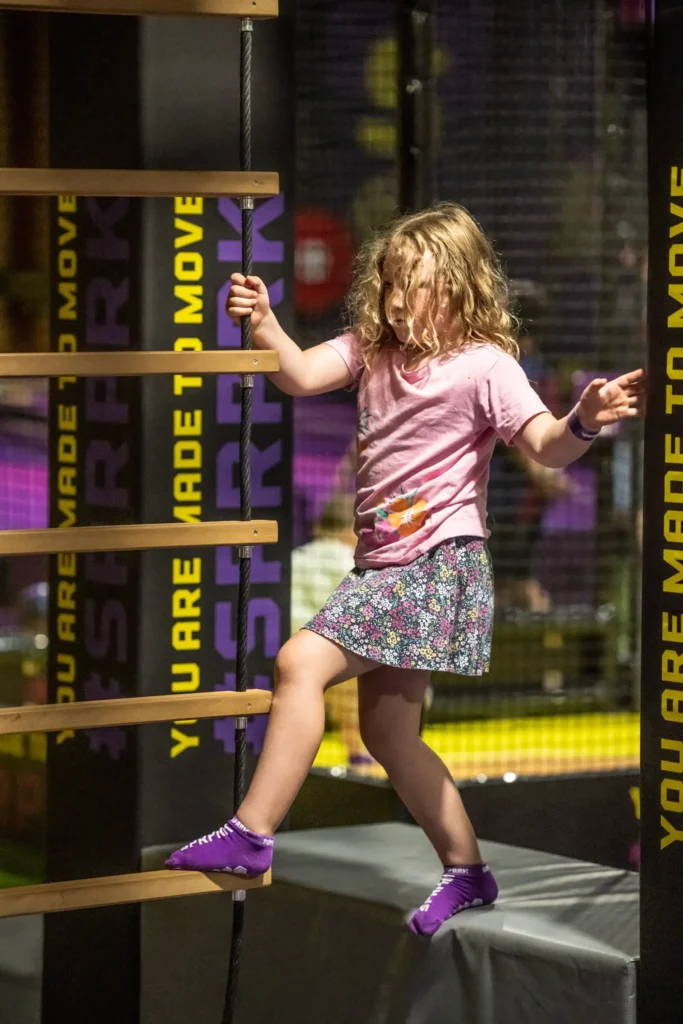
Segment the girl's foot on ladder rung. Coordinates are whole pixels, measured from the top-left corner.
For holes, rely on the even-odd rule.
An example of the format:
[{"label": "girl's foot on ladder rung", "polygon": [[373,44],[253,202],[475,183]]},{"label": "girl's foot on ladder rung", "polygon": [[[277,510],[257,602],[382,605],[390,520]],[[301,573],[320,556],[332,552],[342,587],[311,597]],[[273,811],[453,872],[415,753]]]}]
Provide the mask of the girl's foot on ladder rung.
[{"label": "girl's foot on ladder rung", "polygon": [[255,878],[267,872],[271,867],[274,841],[272,836],[261,835],[246,828],[236,816],[217,830],[186,845],[172,855],[165,863],[168,868],[183,870],[194,870],[202,872],[222,872],[240,875],[246,878]]}]

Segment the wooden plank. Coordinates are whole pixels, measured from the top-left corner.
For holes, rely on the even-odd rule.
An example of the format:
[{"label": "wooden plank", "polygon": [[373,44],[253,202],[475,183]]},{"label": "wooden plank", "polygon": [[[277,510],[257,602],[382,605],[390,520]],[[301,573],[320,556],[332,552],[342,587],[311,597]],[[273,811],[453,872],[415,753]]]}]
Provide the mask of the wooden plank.
[{"label": "wooden plank", "polygon": [[229,545],[245,545],[275,543],[278,535],[277,522],[257,520],[243,522],[235,521],[159,524],[133,524],[101,526],[0,531],[0,555],[77,553],[181,548]]},{"label": "wooden plank", "polygon": [[269,713],[273,695],[267,690],[255,689],[240,693],[233,691],[215,691],[192,694],[169,694],[141,697],[41,705],[30,705],[0,709],[0,735],[40,732],[57,732],[67,729],[79,730],[220,717],[246,716]]},{"label": "wooden plank", "polygon": [[272,373],[277,371],[279,364],[278,353],[273,351],[241,350],[186,352],[94,352],[56,353],[0,353],[0,377],[57,377],[128,376],[158,374],[180,374],[187,375],[245,373]]},{"label": "wooden plank", "polygon": [[161,16],[167,15],[188,16],[217,16],[263,18],[272,18],[278,16],[278,0],[0,0],[0,8],[32,10],[62,13],[66,12],[115,15],[138,15]]},{"label": "wooden plank", "polygon": [[228,196],[237,198],[251,196],[256,198],[276,195],[279,191],[279,175],[274,172],[189,171],[31,168],[4,168],[0,169],[0,194],[15,195],[52,196],[56,195],[148,197],[203,196],[217,197]]},{"label": "wooden plank", "polygon": [[205,873],[186,871],[160,870],[140,873],[18,887],[2,890],[0,894],[0,918],[50,913],[204,894],[263,888],[271,884],[271,872],[250,881],[240,876],[224,873]]}]

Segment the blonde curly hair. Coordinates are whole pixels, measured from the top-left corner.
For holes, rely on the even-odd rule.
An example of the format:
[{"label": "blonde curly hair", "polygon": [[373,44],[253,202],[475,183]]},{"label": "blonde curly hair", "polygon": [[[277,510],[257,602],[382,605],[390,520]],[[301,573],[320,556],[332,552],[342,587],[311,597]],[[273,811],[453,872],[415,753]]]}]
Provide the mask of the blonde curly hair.
[{"label": "blonde curly hair", "polygon": [[[493,344],[518,359],[517,322],[509,308],[508,284],[492,246],[477,223],[463,207],[452,203],[443,203],[419,212],[401,217],[366,243],[357,256],[353,282],[347,304],[349,330],[357,336],[366,366],[370,370],[381,349],[401,347],[385,309],[384,267],[388,253],[395,257],[399,270],[396,283],[405,296],[405,322],[410,331],[410,362],[455,352],[469,344]],[[416,291],[424,282],[424,257],[428,252],[433,258],[432,281],[434,285],[420,337],[416,337]],[[439,333],[435,321],[445,300],[450,314],[450,328]]]}]

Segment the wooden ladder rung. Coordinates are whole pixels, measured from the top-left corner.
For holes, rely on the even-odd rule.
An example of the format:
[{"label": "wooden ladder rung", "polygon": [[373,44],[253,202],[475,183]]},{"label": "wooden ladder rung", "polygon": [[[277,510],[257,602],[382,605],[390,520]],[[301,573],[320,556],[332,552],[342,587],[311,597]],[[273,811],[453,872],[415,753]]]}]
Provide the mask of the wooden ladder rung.
[{"label": "wooden ladder rung", "polygon": [[278,542],[278,525],[276,521],[225,521],[192,523],[107,525],[103,526],[76,526],[65,529],[59,528],[0,531],[0,555],[57,554],[164,549],[216,546],[267,544]]},{"label": "wooden ladder rung", "polygon": [[0,892],[0,918],[50,913],[213,893],[262,888],[271,885],[271,872],[250,881],[237,875],[217,873],[206,874],[189,871],[160,870],[134,874],[118,875],[5,889]]},{"label": "wooden ladder rung", "polygon": [[278,0],[0,0],[0,8],[19,9],[62,13],[67,12],[99,14],[144,15],[161,16],[165,15],[200,16],[212,15],[233,17],[270,18],[278,16]]},{"label": "wooden ladder rung", "polygon": [[0,709],[0,735],[39,732],[59,732],[66,729],[79,730],[220,717],[248,716],[269,713],[273,696],[269,690],[254,689],[241,692],[221,690],[191,694],[166,694],[144,697],[122,698],[40,705],[28,705]]},{"label": "wooden ladder rung", "polygon": [[5,168],[0,168],[0,194],[44,196],[71,195],[77,196],[150,197],[202,196],[211,197],[266,197],[279,194],[279,175],[275,172],[195,171],[28,168]]},{"label": "wooden ladder rung", "polygon": [[185,375],[271,373],[276,372],[279,365],[278,353],[273,351],[241,350],[194,352],[163,352],[159,351],[47,353],[0,353],[0,377],[87,377],[128,376],[158,374],[181,374]]}]

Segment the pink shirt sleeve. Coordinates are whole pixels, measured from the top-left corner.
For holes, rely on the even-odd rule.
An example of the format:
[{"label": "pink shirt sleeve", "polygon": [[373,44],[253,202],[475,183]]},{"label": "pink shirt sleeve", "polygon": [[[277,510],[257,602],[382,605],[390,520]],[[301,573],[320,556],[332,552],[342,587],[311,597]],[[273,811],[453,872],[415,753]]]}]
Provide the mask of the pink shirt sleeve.
[{"label": "pink shirt sleeve", "polygon": [[501,353],[486,374],[481,386],[480,397],[484,418],[508,446],[516,434],[531,418],[540,413],[549,412],[548,408],[531,385],[523,369],[514,358],[506,353]]},{"label": "pink shirt sleeve", "polygon": [[353,386],[358,385],[364,366],[363,360],[359,350],[359,346],[355,335],[347,333],[330,340],[326,344],[330,345],[341,357],[346,364],[353,379]]}]

